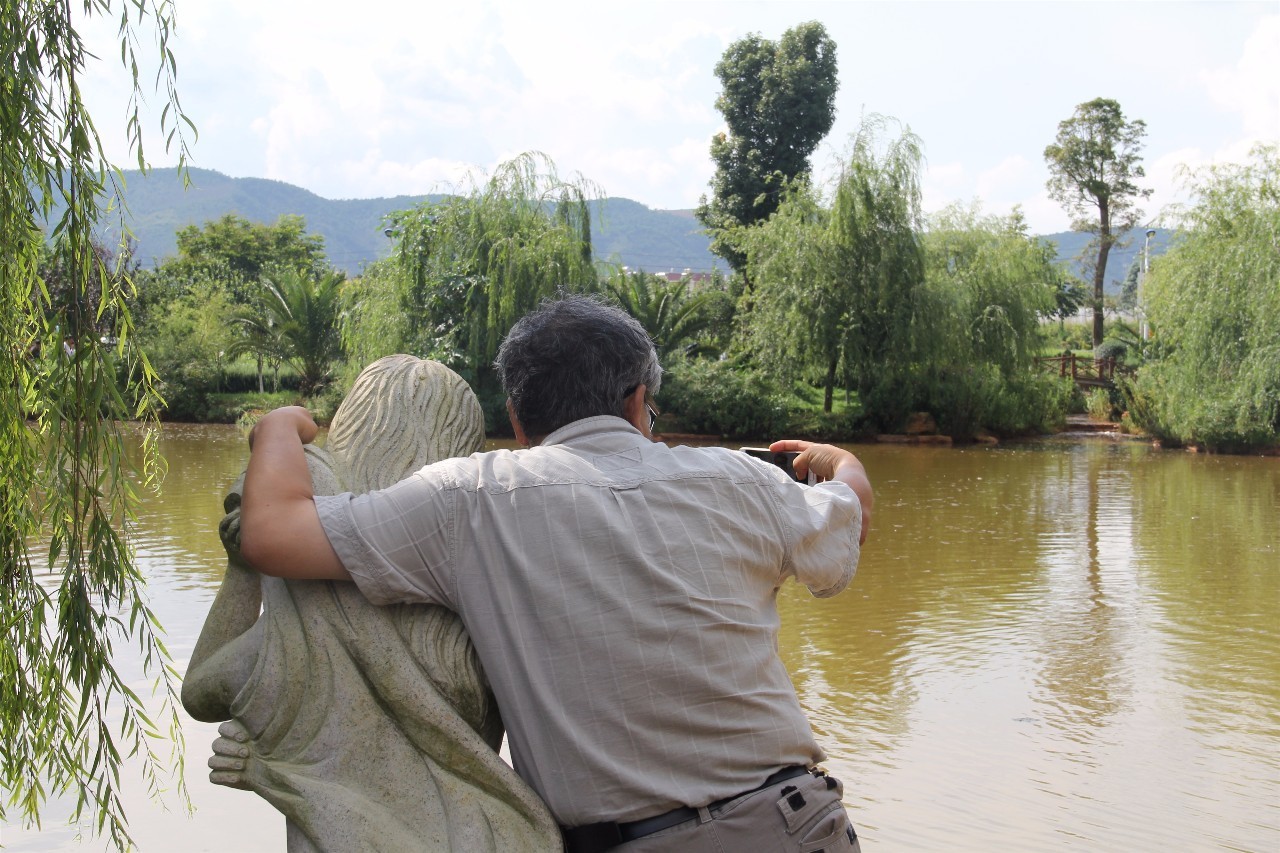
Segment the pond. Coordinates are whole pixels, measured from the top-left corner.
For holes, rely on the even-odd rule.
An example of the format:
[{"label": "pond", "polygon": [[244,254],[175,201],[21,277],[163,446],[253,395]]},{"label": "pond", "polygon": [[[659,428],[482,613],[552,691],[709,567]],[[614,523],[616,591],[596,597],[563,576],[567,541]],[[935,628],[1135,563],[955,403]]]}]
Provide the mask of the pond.
[{"label": "pond", "polygon": [[[1280,850],[1280,459],[1159,452],[1141,443],[1093,438],[965,449],[854,445],[878,489],[875,523],[853,586],[833,599],[818,602],[791,583],[781,593],[782,653],[833,772],[846,781],[846,802],[868,850],[1003,849]],[[231,427],[167,426],[162,446],[171,468],[161,498],[147,500],[140,522],[138,551],[173,654],[183,669],[222,574],[224,556],[216,532],[223,496],[246,462],[244,439]],[[140,850],[284,851],[283,819],[254,795],[209,785],[203,765],[216,727],[185,720],[193,816],[171,794],[156,805],[126,769],[132,828]],[[99,850],[104,844],[60,823],[55,803],[41,831],[5,825],[0,840],[8,851]]]}]

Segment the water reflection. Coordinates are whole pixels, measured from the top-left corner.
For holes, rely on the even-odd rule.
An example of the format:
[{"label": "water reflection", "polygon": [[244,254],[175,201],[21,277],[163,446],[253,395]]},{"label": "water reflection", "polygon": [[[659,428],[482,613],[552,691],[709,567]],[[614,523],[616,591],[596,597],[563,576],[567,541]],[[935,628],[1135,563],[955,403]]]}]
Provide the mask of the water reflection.
[{"label": "water reflection", "polygon": [[[1209,457],[1151,450],[1140,443],[1049,443],[965,450],[855,445],[877,485],[876,524],[852,588],[836,598],[816,602],[794,584],[783,588],[781,650],[833,770],[847,779],[847,800],[868,849],[1278,849],[1280,840],[1280,459]],[[224,559],[216,531],[223,496],[246,462],[244,438],[232,427],[168,427],[162,445],[171,467],[162,496],[143,505],[139,551],[175,657],[184,662],[221,575]],[[275,813],[250,795],[208,786],[201,767],[212,732],[190,724],[188,776],[200,810],[193,821],[149,807],[142,792],[131,798],[141,849],[283,850],[283,833]],[[48,825],[43,833],[18,833],[6,826],[2,840],[10,850],[80,849],[69,833]]]}]

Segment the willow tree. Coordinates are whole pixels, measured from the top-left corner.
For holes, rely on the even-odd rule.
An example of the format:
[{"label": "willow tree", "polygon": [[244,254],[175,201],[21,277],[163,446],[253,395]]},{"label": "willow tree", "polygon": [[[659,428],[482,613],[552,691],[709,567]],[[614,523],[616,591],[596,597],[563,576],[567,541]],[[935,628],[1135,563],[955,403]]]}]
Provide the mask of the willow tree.
[{"label": "willow tree", "polygon": [[[106,191],[119,174],[110,168],[79,88],[92,54],[80,35],[71,2],[7,2],[0,18],[0,325],[0,657],[0,818],[37,821],[47,795],[69,795],[76,820],[88,816],[121,848],[129,842],[118,786],[122,755],[140,754],[144,774],[155,789],[168,761],[155,750],[160,728],[115,665],[112,652],[121,645],[137,646],[147,673],[161,678],[167,698],[162,714],[175,737],[177,730],[168,658],[155,632],[157,622],[142,597],[143,582],[128,541],[139,487],[154,483],[159,465],[153,433],[147,432],[142,467],[131,467],[120,419],[154,420],[157,402],[151,369],[134,344],[129,305],[133,286],[117,254],[95,250],[93,234],[107,214]],[[173,87],[172,8],[167,2],[91,0],[82,4],[85,17],[120,13],[121,60],[132,70],[134,86],[127,131],[140,168],[144,166],[137,45],[143,20],[158,44],[164,103],[162,128],[185,162],[184,118]],[[39,271],[46,250],[55,258],[65,292],[55,301]]]},{"label": "willow tree", "polygon": [[977,207],[951,206],[930,217],[925,237],[927,297],[930,336],[934,340],[926,406],[947,434],[960,437],[972,435],[982,428],[1008,434],[1051,427],[1064,417],[1069,387],[1037,370],[1034,361],[1039,348],[1041,319],[1055,315],[1064,273],[1056,266],[1054,249],[1028,233],[1027,224],[1017,209],[1009,216],[983,215]]},{"label": "willow tree", "polygon": [[1132,390],[1130,412],[1146,428],[1176,441],[1203,443],[1216,450],[1274,445],[1280,438],[1280,148],[1272,145],[1256,148],[1249,163],[1214,166],[1191,174],[1189,186],[1195,201],[1181,213],[1181,238],[1152,268],[1143,290],[1154,336],[1152,351]]},{"label": "willow tree", "polygon": [[[852,138],[830,207],[824,207],[814,190],[805,182],[794,185],[775,215],[747,233],[748,272],[756,284],[755,305],[748,322],[752,348],[759,358],[777,368],[805,367],[824,387],[824,411],[832,410],[834,388],[840,379],[859,391],[865,405],[875,388],[891,388],[917,360],[917,308],[924,280],[919,180],[922,158],[919,138],[907,130],[885,143],[880,136],[889,120],[868,115]],[[898,412],[872,412],[893,421]]]},{"label": "willow tree", "polygon": [[538,153],[527,153],[502,164],[482,183],[472,179],[468,190],[391,216],[389,231],[398,242],[398,255],[403,275],[398,292],[408,320],[407,351],[446,362],[481,390],[492,385],[491,364],[499,343],[514,322],[544,298],[562,291],[591,291],[599,287],[593,257],[588,201],[601,195],[595,186],[581,177],[561,179],[550,159]]}]

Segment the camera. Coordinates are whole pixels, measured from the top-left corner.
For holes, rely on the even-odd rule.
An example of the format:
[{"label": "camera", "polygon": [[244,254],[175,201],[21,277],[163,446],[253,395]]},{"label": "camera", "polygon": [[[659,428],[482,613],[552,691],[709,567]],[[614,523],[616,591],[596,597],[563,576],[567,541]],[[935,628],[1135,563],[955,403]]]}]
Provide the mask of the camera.
[{"label": "camera", "polygon": [[740,451],[766,462],[775,465],[783,470],[790,478],[799,482],[806,482],[806,479],[797,476],[793,466],[793,460],[799,455],[799,451],[782,451],[776,452],[767,448],[755,447],[741,447]]}]

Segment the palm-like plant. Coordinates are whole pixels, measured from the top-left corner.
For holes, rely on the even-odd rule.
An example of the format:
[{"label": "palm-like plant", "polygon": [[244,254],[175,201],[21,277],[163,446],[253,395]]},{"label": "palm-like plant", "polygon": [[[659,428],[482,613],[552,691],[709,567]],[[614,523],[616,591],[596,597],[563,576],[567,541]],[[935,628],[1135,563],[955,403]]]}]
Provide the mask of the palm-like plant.
[{"label": "palm-like plant", "polygon": [[294,270],[283,270],[269,278],[259,279],[262,314],[251,332],[265,344],[263,351],[269,358],[274,351],[298,371],[301,394],[311,396],[330,379],[330,367],[343,355],[338,322],[340,306],[339,293],[345,274],[333,270],[313,277]]},{"label": "palm-like plant", "polygon": [[651,337],[660,357],[679,348],[689,355],[711,348],[698,340],[699,334],[709,327],[714,318],[714,293],[710,291],[690,293],[688,279],[670,282],[660,277],[640,271],[621,273],[606,283],[607,289],[625,311],[638,320]]}]

